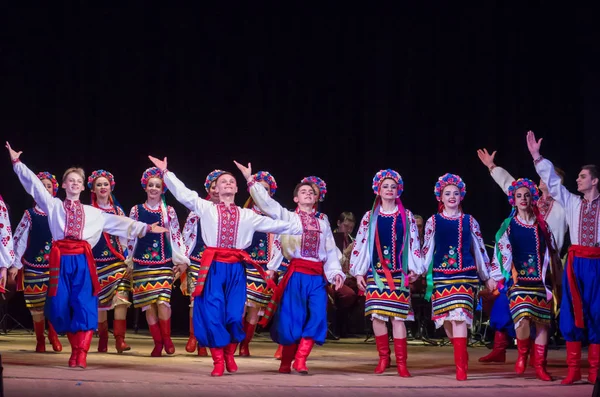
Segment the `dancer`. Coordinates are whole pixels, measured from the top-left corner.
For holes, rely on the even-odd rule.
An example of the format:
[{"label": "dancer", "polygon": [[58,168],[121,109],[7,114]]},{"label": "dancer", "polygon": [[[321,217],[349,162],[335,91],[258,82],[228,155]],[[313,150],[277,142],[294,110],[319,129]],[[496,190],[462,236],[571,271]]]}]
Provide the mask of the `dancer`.
[{"label": "dancer", "polygon": [[[535,203],[540,199],[537,187],[531,180],[522,178],[512,182],[508,195],[509,202],[513,208],[511,214],[503,223],[497,234],[492,270],[492,277],[495,281],[506,282],[512,278],[512,284],[507,293],[511,314],[516,329],[518,356],[515,366],[516,374],[524,374],[530,350],[534,350],[536,377],[544,381],[552,381],[551,377],[546,370],[546,365],[548,334],[552,311],[552,293],[546,283],[546,276],[555,248],[552,236]],[[533,349],[530,345],[531,323],[535,323],[536,335]]]},{"label": "dancer", "polygon": [[[506,350],[509,344],[509,338],[516,338],[513,321],[510,312],[509,304],[506,292],[510,287],[511,279],[504,286],[503,291],[499,293],[494,301],[490,317],[490,325],[495,331],[492,351],[487,355],[480,358],[479,362],[506,362]],[[549,194],[547,185],[540,178],[539,189],[542,194],[536,204],[540,213],[549,226],[556,244],[556,254],[561,253],[567,228],[565,210]],[[493,179],[507,195],[515,178],[503,168],[495,164],[494,160],[496,151],[491,154],[485,148],[477,151],[478,156],[481,161],[488,169]],[[553,282],[559,293],[555,298],[556,302],[560,298],[560,270],[555,268],[552,274],[554,278]],[[531,350],[530,366],[534,367],[535,350]],[[557,169],[562,182],[564,178],[564,171]]]},{"label": "dancer", "polygon": [[404,208],[400,198],[403,191],[403,182],[401,176],[392,169],[381,170],[374,176],[372,187],[376,197],[372,210],[365,213],[358,230],[355,246],[350,262],[350,272],[357,280],[359,288],[366,292],[365,315],[371,316],[379,357],[379,361],[374,373],[383,373],[390,363],[389,337],[386,322],[392,320],[394,347],[398,374],[402,377],[411,377],[407,367],[407,335],[404,321],[414,321],[414,315],[411,305],[409,282],[413,282],[425,271],[422,261],[417,227],[412,212]]},{"label": "dancer", "polygon": [[296,211],[288,211],[272,198],[251,174],[251,163],[247,167],[235,162],[248,183],[251,196],[263,213],[275,219],[294,220],[303,224],[306,230],[309,224],[314,230],[303,233],[302,236],[281,236],[280,243],[274,243],[274,256],[269,265],[269,271],[276,271],[284,256],[290,260],[290,264],[283,278],[277,287],[261,321],[261,325],[266,325],[270,319],[274,317],[274,322],[271,329],[271,335],[274,341],[283,346],[279,373],[291,373],[292,361],[294,370],[303,374],[308,374],[306,361],[315,343],[321,345],[325,342],[327,331],[327,290],[327,281],[334,284],[336,289],[342,288],[345,277],[339,262],[337,250],[328,221],[320,218],[312,211],[317,196],[310,182],[300,182],[294,190],[294,202],[298,204]]},{"label": "dancer", "polygon": [[128,244],[129,255],[128,262],[132,263],[134,308],[140,308],[144,311],[150,332],[154,342],[154,347],[151,353],[151,357],[161,357],[163,346],[166,354],[171,355],[175,353],[175,347],[171,338],[171,312],[170,299],[174,280],[187,270],[190,260],[185,255],[186,250],[180,231],[177,215],[171,206],[167,206],[164,200],[164,194],[167,189],[163,179],[162,171],[155,167],[145,169],[141,179],[141,186],[146,192],[147,198],[145,203],[134,206],[130,212],[130,218],[144,222],[156,222],[167,229],[169,233],[163,234],[147,235],[141,238],[132,239]]},{"label": "dancer", "polygon": [[[216,179],[216,191],[219,195],[220,203],[216,204],[200,198],[197,193],[189,189],[171,172],[167,170],[167,157],[162,160],[149,156],[154,165],[164,172],[164,180],[166,185],[178,201],[199,216],[204,241],[207,247],[202,256],[200,271],[194,292],[194,331],[199,344],[210,348],[214,366],[211,376],[222,376],[226,366],[228,372],[237,372],[237,366],[234,357],[236,347],[245,337],[242,325],[242,319],[246,298],[245,268],[242,263],[255,263],[244,250],[250,246],[254,232],[261,232],[299,234],[303,233],[302,224],[277,221],[258,215],[254,211],[237,207],[234,203],[237,186],[235,178],[229,172],[224,172]],[[257,270],[266,278],[259,264],[255,264]]]},{"label": "dancer", "polygon": [[568,373],[562,384],[571,384],[581,379],[580,361],[581,357],[581,343],[585,329],[589,340],[588,359],[589,363],[588,382],[595,384],[600,362],[600,291],[597,286],[600,281],[600,197],[598,186],[600,174],[597,165],[587,165],[582,167],[577,179],[578,192],[583,194],[583,197],[569,192],[561,183],[552,163],[540,155],[541,140],[536,140],[534,133],[529,131],[527,135],[527,144],[538,174],[548,187],[550,194],[565,210],[572,245],[569,249],[562,285],[563,290],[560,310],[559,327],[566,341]]},{"label": "dancer", "polygon": [[[262,278],[260,273],[251,264],[246,264],[247,285],[247,299],[244,317],[244,331],[246,335],[245,339],[240,343],[239,352],[239,356],[250,356],[249,345],[253,337],[260,316],[264,315],[264,310],[270,301],[273,291],[267,285],[267,281]],[[255,232],[251,244],[246,250],[252,259],[262,266],[263,270],[268,273],[269,277],[273,278],[273,272],[268,272],[267,265],[271,259],[273,248],[273,243],[277,236],[271,233]],[[252,176],[254,181],[268,192],[271,197],[275,194],[277,187],[275,179],[269,172],[264,171],[260,171]],[[243,207],[249,208],[260,215],[265,215],[254,202],[251,196]]]},{"label": "dancer", "polygon": [[72,349],[69,366],[87,368],[87,355],[98,320],[98,300],[97,295],[100,289],[91,249],[99,240],[104,232],[126,238],[132,238],[150,233],[161,233],[167,230],[156,225],[133,221],[127,218],[108,214],[96,208],[81,204],[79,197],[84,187],[84,171],[80,168],[70,168],[64,173],[62,186],[66,192],[66,198],[64,202],[52,196],[33,172],[26,167],[19,159],[22,152],[15,152],[8,142],[5,142],[13,164],[13,168],[25,190],[34,198],[37,204],[48,216],[48,221],[53,240],[49,260],[50,278],[45,309],[46,315],[58,333],[66,332]]},{"label": "dancer", "polygon": [[0,196],[0,238],[2,242],[0,245],[0,293],[4,293],[7,279],[7,270],[14,262],[15,256],[11,226],[7,207],[1,195]]},{"label": "dancer", "polygon": [[[26,210],[14,234],[15,261],[9,271],[11,278],[17,280],[17,290],[23,291],[26,305],[32,316],[36,340],[36,352],[41,353],[46,352],[45,341],[45,323],[44,308],[49,282],[49,259],[52,243],[52,237],[48,223],[47,215],[36,203],[35,207]],[[47,172],[39,172],[37,176],[51,195],[55,197],[58,190],[58,183],[55,176]],[[48,338],[55,352],[62,352],[62,347],[52,323],[48,321]]]},{"label": "dancer", "polygon": [[[129,298],[129,294],[131,290],[131,280],[125,260],[124,252],[127,242],[120,240],[118,236],[113,236],[104,232],[102,237],[92,249],[100,285],[100,291],[98,295],[99,306],[98,321],[98,331],[99,337],[98,352],[108,352],[108,311],[114,310],[113,326],[115,341],[115,347],[118,353],[131,350],[125,341],[127,308],[131,305]],[[91,205],[107,213],[125,217],[123,209],[115,203],[113,192],[115,184],[114,176],[106,170],[96,170],[88,177],[87,185],[91,192]]]},{"label": "dancer", "polygon": [[[467,328],[472,328],[474,301],[480,279],[485,282],[489,280],[490,265],[478,222],[472,216],[463,213],[461,205],[466,193],[466,185],[458,175],[447,173],[439,178],[435,185],[434,192],[439,205],[437,214],[428,219],[425,228],[424,244],[422,252],[424,257],[423,263],[428,265],[426,299],[432,301],[432,318],[437,328],[443,327],[454,347],[454,355],[456,370],[456,379],[460,381],[467,379],[468,365],[467,338]],[[493,280],[489,285],[494,286]]]},{"label": "dancer", "polygon": [[327,191],[327,186],[324,180],[316,176],[309,176],[303,178],[299,183],[309,183],[313,187],[316,197],[315,204],[314,202],[313,208],[318,218],[325,220],[329,222],[327,215],[319,211],[320,203],[324,202]]},{"label": "dancer", "polygon": [[[183,232],[183,240],[186,247],[186,255],[190,260],[190,264],[182,280],[181,285],[182,293],[186,296],[190,296],[189,324],[189,330],[190,334],[185,349],[187,352],[192,353],[197,350],[198,356],[207,356],[208,354],[206,347],[198,345],[194,332],[193,312],[194,300],[192,293],[196,284],[202,256],[206,246],[202,238],[199,216],[191,210],[186,221]],[[204,185],[207,193],[206,199],[216,204],[220,202],[218,194],[216,191],[216,180],[224,171],[216,169],[207,175]]]}]

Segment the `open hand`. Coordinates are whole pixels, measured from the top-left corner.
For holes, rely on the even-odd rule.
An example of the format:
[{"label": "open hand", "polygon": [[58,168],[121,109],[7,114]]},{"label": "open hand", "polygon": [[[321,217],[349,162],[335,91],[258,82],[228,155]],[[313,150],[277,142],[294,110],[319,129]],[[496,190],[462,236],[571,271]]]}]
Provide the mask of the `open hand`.
[{"label": "open hand", "polygon": [[364,276],[357,275],[355,278],[356,278],[358,288],[362,291],[365,292],[366,290],[366,283],[364,277]]},{"label": "open hand", "polygon": [[486,281],[486,285],[489,291],[493,292],[493,291],[497,289],[497,281],[492,278],[491,278]]},{"label": "open hand", "polygon": [[153,164],[162,171],[165,171],[167,168],[167,157],[163,157],[165,158],[162,160],[159,159],[149,155],[148,157]]},{"label": "open hand", "polygon": [[20,156],[23,152],[21,151],[17,152],[14,150],[12,148],[8,141],[7,140],[5,146],[8,150],[12,161],[14,161],[18,160]]},{"label": "open hand", "polygon": [[3,291],[5,289],[7,276],[7,269],[6,267],[2,267],[1,269],[0,267],[0,287]]},{"label": "open hand", "polygon": [[488,169],[494,166],[495,166],[494,159],[496,154],[496,150],[490,155],[487,150],[488,149],[484,148],[476,151],[480,160]]},{"label": "open hand", "polygon": [[150,233],[160,234],[161,233],[165,233],[169,231],[169,230],[163,227],[159,226],[158,227],[158,222],[154,222],[156,223],[151,224]]},{"label": "open hand", "polygon": [[540,157],[540,149],[543,138],[536,140],[535,133],[534,135],[533,131],[529,131],[528,130],[526,139],[528,148],[531,155],[534,160]]},{"label": "open hand", "polygon": [[241,164],[234,160],[234,162],[237,167],[242,173],[242,174],[247,182],[252,175],[252,170],[251,163],[249,162],[247,167]]},{"label": "open hand", "polygon": [[184,272],[185,272],[188,266],[188,265],[184,263],[180,263],[173,266],[174,277],[177,278]]},{"label": "open hand", "polygon": [[334,279],[335,285],[334,289],[337,291],[341,289],[343,287],[344,283],[342,276],[338,274],[339,275],[336,275]]},{"label": "open hand", "polygon": [[8,270],[8,275],[12,281],[16,280],[19,269],[13,266],[11,266]]}]

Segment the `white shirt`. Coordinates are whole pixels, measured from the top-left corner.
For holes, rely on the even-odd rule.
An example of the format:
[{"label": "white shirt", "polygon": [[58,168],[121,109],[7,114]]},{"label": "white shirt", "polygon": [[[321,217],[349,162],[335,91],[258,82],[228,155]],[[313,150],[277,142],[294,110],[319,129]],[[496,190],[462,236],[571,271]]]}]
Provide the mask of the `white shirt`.
[{"label": "white shirt", "polygon": [[165,171],[164,176],[164,182],[176,199],[190,210],[196,213],[200,219],[202,237],[207,247],[245,249],[251,245],[254,231],[269,233],[302,234],[302,224],[298,222],[288,222],[272,219],[257,214],[250,209],[244,209],[232,204],[228,206],[223,203],[216,204],[210,201],[200,198],[196,192],[189,189],[177,178],[173,172]]},{"label": "white shirt", "polygon": [[69,200],[62,201],[49,193],[36,175],[21,162],[18,161],[12,166],[25,190],[33,197],[40,209],[48,215],[49,226],[54,241],[65,239],[65,235],[73,239],[87,241],[93,248],[102,236],[103,232],[128,239],[132,239],[136,237],[146,235],[147,224],[134,221],[126,217],[109,214],[95,207],[81,204],[79,200],[73,202]]},{"label": "white shirt", "polygon": [[[15,231],[14,236],[14,244],[15,258],[12,266],[20,270],[23,266],[22,262],[22,258],[26,250],[28,245],[29,235],[31,231],[32,225],[31,219],[28,211],[25,212]],[[36,205],[34,208],[34,211],[44,216],[48,216]]]},{"label": "white shirt", "polygon": [[[560,253],[564,242],[564,238],[568,228],[565,211],[561,205],[551,195],[546,203],[538,201],[538,208],[549,226],[555,240],[558,252]],[[491,170],[491,175],[494,180],[502,189],[508,195],[508,189],[515,180],[510,173],[501,167],[497,166]]]},{"label": "white shirt", "polygon": [[[317,222],[320,232],[308,232],[300,236],[283,235],[276,239],[273,245],[273,255],[267,266],[270,270],[277,270],[285,256],[288,260],[299,258],[309,261],[318,262],[323,262],[323,267],[326,278],[331,283],[335,283],[335,276],[339,275],[345,281],[345,276],[339,260],[337,247],[335,243],[329,222],[325,219],[319,219],[312,213],[290,211],[282,207],[277,201],[272,198],[260,184],[255,183],[250,186],[250,193],[253,199],[262,212],[275,219],[282,219],[287,221],[306,222]],[[312,234],[319,237],[311,243],[309,240],[313,238]]]},{"label": "white shirt", "polygon": [[538,174],[548,187],[551,196],[565,209],[566,221],[569,227],[570,238],[573,245],[600,246],[599,220],[600,210],[600,195],[590,202],[580,196],[569,192],[562,184],[560,178],[556,173],[553,165],[548,159],[543,159],[534,165]]}]

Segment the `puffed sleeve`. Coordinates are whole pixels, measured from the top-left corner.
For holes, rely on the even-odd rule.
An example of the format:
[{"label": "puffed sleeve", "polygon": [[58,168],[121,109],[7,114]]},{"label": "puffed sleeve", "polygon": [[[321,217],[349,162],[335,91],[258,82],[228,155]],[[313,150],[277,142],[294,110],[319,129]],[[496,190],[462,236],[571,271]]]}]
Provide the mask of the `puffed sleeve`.
[{"label": "puffed sleeve", "polygon": [[328,222],[326,222],[327,227],[324,228],[327,258],[324,264],[324,270],[327,280],[331,283],[335,283],[335,276],[340,275],[344,281],[346,277],[341,267],[337,252],[339,251],[334,241],[331,229]]},{"label": "puffed sleeve", "polygon": [[507,171],[504,168],[496,166],[498,167],[493,168],[490,174],[494,180],[501,188],[505,194],[508,194],[508,189],[515,180],[513,176]]},{"label": "puffed sleeve", "polygon": [[423,263],[421,252],[420,242],[417,225],[413,215],[409,210],[406,210],[406,214],[407,216],[406,221],[409,228],[409,247],[410,249],[408,257],[408,269],[419,275],[423,274],[427,271],[427,267]]},{"label": "puffed sleeve", "polygon": [[22,258],[24,254],[27,247],[28,239],[29,234],[31,230],[31,225],[32,225],[29,213],[28,211],[25,211],[23,216],[20,221],[14,234],[14,244],[15,258],[13,264],[11,265],[20,270],[23,267],[22,262]]},{"label": "puffed sleeve", "polygon": [[183,231],[182,236],[185,247],[185,255],[189,257],[189,256],[195,247],[197,239],[198,227],[199,222],[199,218],[194,212],[190,212],[186,220]]},{"label": "puffed sleeve", "polygon": [[266,190],[261,184],[251,181],[249,184],[249,191],[252,198],[261,211],[272,219],[278,219],[286,221],[289,221],[291,217],[291,213],[270,196]]},{"label": "puffed sleeve", "polygon": [[428,271],[432,263],[434,253],[435,249],[435,216],[431,216],[427,221],[425,226],[423,247],[422,249],[423,263],[426,268],[425,271]]},{"label": "puffed sleeve", "polygon": [[47,190],[39,178],[24,164],[20,161],[16,161],[13,166],[13,169],[22,185],[25,189],[27,193],[33,197],[37,205],[47,214],[49,214],[54,206],[58,205],[62,205],[62,201],[59,199],[52,196]]},{"label": "puffed sleeve", "polygon": [[371,253],[369,252],[368,234],[368,230],[371,211],[365,212],[358,229],[354,248],[350,258],[350,274],[355,277],[358,276],[362,276],[366,275],[368,268],[371,264]]},{"label": "puffed sleeve", "polygon": [[470,228],[471,232],[472,246],[474,258],[477,268],[480,279],[485,282],[490,278],[491,267],[489,257],[486,251],[479,224],[472,215],[470,218]]},{"label": "puffed sleeve", "polygon": [[7,208],[4,202],[0,199],[0,267],[9,268],[14,262],[15,255],[14,250],[12,231]]},{"label": "puffed sleeve", "polygon": [[273,241],[271,251],[271,257],[267,265],[268,270],[278,271],[284,258],[282,251],[281,242],[281,235],[276,235]]},{"label": "puffed sleeve", "polygon": [[569,192],[562,183],[561,179],[555,171],[553,164],[547,159],[543,158],[539,162],[535,163],[535,167],[538,174],[547,186],[551,197],[555,199],[566,211],[573,202],[580,200],[580,196]]},{"label": "puffed sleeve", "polygon": [[175,264],[184,264],[189,265],[190,263],[189,259],[186,255],[186,250],[181,233],[177,216],[173,207],[169,206],[167,207],[169,223],[168,226],[171,243],[172,251],[172,259]]},{"label": "puffed sleeve", "polygon": [[178,201],[191,211],[195,212],[198,216],[202,217],[204,211],[211,207],[213,203],[207,200],[200,198],[197,192],[191,190],[184,185],[176,176],[173,172],[165,171],[163,179],[167,187]]}]

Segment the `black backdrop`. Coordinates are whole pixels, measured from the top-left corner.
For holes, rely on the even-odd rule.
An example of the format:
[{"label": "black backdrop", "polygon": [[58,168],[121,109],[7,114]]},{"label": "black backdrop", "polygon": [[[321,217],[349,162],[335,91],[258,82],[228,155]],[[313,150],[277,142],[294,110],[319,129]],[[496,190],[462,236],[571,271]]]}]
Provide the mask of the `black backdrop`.
[{"label": "black backdrop", "polygon": [[[541,152],[567,171],[567,186],[572,189],[580,164],[598,162],[599,90],[595,29],[591,9],[548,6],[549,2],[533,1],[511,6],[496,2],[470,7],[452,2],[357,8],[331,5],[273,6],[264,4],[224,5],[219,9],[201,5],[154,8],[141,3],[98,6],[3,8],[1,135],[24,153],[22,159],[33,171],[48,170],[58,175],[70,165],[82,165],[88,173],[101,167],[114,173],[117,182],[115,194],[127,210],[146,198],[138,183],[142,172],[150,165],[145,155],[168,156],[171,169],[191,187],[200,190],[206,174],[214,168],[233,169],[232,160],[252,161],[255,170],[265,169],[276,175],[280,188],[276,197],[291,208],[291,191],[302,176],[316,174],[327,180],[329,193],[322,208],[333,219],[342,210],[351,210],[359,217],[372,205],[371,178],[381,168],[394,168],[404,176],[404,205],[427,218],[437,209],[432,190],[437,177],[446,172],[458,173],[466,180],[468,193],[463,207],[479,220],[488,243],[510,207],[477,158],[476,148],[498,149],[497,162],[517,176],[537,177],[525,144],[525,132],[530,129],[546,139]],[[13,175],[6,154],[2,194],[10,207],[13,226],[32,202]],[[170,196],[166,197],[183,220],[188,212]],[[242,186],[238,205],[248,196]]]}]

